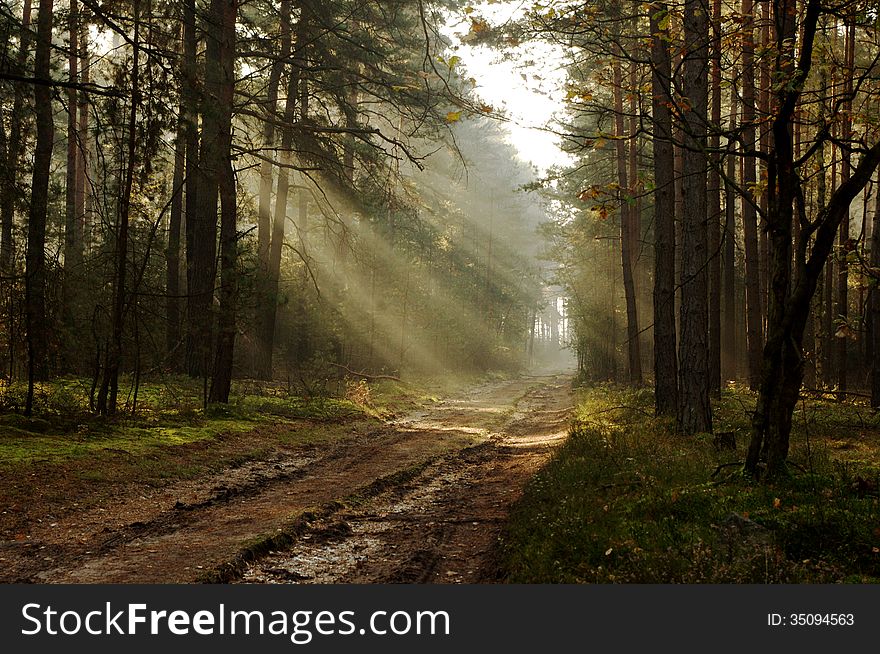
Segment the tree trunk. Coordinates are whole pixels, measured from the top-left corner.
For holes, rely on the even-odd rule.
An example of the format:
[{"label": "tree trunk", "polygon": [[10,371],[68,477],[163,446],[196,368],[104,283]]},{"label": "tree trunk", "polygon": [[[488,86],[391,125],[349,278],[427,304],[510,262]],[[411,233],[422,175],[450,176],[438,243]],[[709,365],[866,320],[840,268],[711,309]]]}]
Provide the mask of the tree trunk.
[{"label": "tree trunk", "polygon": [[[760,152],[769,152],[771,139],[769,123],[772,110],[771,75],[771,55],[774,45],[772,41],[774,30],[772,11],[770,0],[760,0],[756,13],[760,15],[759,26],[760,50],[762,54],[756,61],[759,74],[757,94],[759,131],[758,135]],[[758,234],[759,238],[759,247],[758,251],[761,315],[763,334],[766,334],[767,317],[771,280],[770,275],[770,242],[766,217],[769,193],[764,192],[759,195],[758,200],[761,211]],[[758,180],[766,186],[767,180],[767,166],[765,162],[758,160]]]},{"label": "tree trunk", "polygon": [[[818,279],[831,251],[835,237],[852,201],[869,181],[880,160],[880,141],[866,151],[852,175],[833,191],[829,201],[812,223],[807,221],[802,203],[798,203],[801,226],[804,231],[795,254],[795,277],[792,285],[792,225],[794,200],[802,195],[801,181],[794,167],[791,121],[805,80],[809,78],[817,20],[822,8],[819,0],[809,0],[803,21],[804,35],[801,47],[806,54],[800,57],[800,64],[795,69],[793,52],[796,14],[794,0],[784,0],[776,13],[780,26],[777,42],[777,75],[781,79],[798,81],[779,86],[776,113],[773,123],[771,156],[768,167],[768,225],[771,238],[772,288],[768,315],[768,338],[764,353],[760,391],[752,423],[752,435],[745,466],[746,472],[759,475],[761,459],[766,460],[766,476],[771,478],[784,470],[788,454],[792,415],[797,401],[803,374],[802,339]],[[808,244],[814,233],[813,247],[807,255]]]},{"label": "tree trunk", "polygon": [[209,39],[209,53],[214,51],[210,40],[217,38],[217,64],[219,76],[217,83],[217,98],[220,111],[217,136],[222,160],[218,170],[221,213],[221,279],[218,324],[218,341],[210,393],[209,402],[228,403],[233,369],[236,327],[237,275],[236,265],[238,260],[236,193],[236,183],[231,157],[232,134],[231,129],[235,79],[236,17],[237,0],[212,0],[212,17],[219,25],[216,36],[212,33]]},{"label": "tree trunk", "polygon": [[711,165],[708,178],[708,234],[709,268],[709,386],[710,392],[720,395],[721,389],[721,312],[722,282],[721,179],[719,171],[721,165],[719,132],[720,128],[722,107],[721,94],[721,0],[713,0],[712,13],[711,81],[712,90],[711,121],[713,131],[709,139],[709,147],[715,152],[711,156]]},{"label": "tree trunk", "polygon": [[119,375],[122,355],[122,341],[125,321],[128,238],[137,141],[137,122],[140,99],[140,50],[139,45],[140,29],[139,0],[134,0],[132,9],[134,26],[130,110],[127,128],[127,150],[125,154],[126,166],[122,195],[120,199],[116,233],[116,253],[113,308],[111,320],[112,333],[105,361],[104,372],[97,402],[98,412],[105,415],[115,414],[117,407]]},{"label": "tree trunk", "polygon": [[166,258],[166,355],[173,370],[181,370],[177,355],[181,340],[181,298],[180,275],[181,235],[183,223],[184,198],[183,193],[186,162],[186,129],[184,120],[185,108],[181,101],[180,111],[175,142],[171,205],[170,210]]},{"label": "tree trunk", "polygon": [[[838,239],[837,300],[835,315],[842,323],[841,336],[835,338],[835,356],[837,367],[837,386],[841,394],[839,398],[844,399],[848,384],[847,376],[848,358],[848,330],[846,324],[849,314],[848,279],[848,255],[855,247],[850,238],[850,212],[848,206],[841,220]],[[853,87],[852,77],[854,73],[855,25],[849,25],[846,30],[845,45],[845,68],[843,72],[843,88],[844,100],[842,108],[841,140],[845,143],[852,138],[851,98]],[[851,154],[848,145],[841,147],[841,185],[849,180],[851,173]]]},{"label": "tree trunk", "polygon": [[[68,58],[68,81],[71,85],[67,90],[67,105],[68,109],[64,239],[64,275],[62,287],[62,307],[61,312],[68,335],[76,334],[75,312],[76,290],[79,285],[77,277],[82,261],[82,240],[80,232],[80,217],[77,213],[77,181],[79,177],[80,158],[79,153],[80,147],[78,130],[79,126],[78,115],[79,103],[78,92],[75,86],[79,83],[78,63],[79,21],[78,0],[70,0],[68,16],[69,49]],[[77,367],[75,362],[70,360],[71,355],[75,354],[77,348],[65,348],[65,368],[69,371],[75,371]]]},{"label": "tree trunk", "polygon": [[678,420],[680,429],[686,434],[712,431],[712,417],[709,396],[708,328],[707,221],[707,189],[706,124],[708,109],[708,73],[709,8],[707,0],[686,0],[684,15],[684,37],[690,48],[685,57],[681,89],[689,101],[689,108],[682,113],[686,147],[684,152],[682,189],[684,204],[682,217],[681,316],[681,338],[679,348],[680,376],[680,406]]},{"label": "tree trunk", "polygon": [[[24,116],[25,84],[20,82],[15,84],[12,110],[9,119],[9,135],[6,145],[6,166],[7,178],[0,181],[0,272],[5,274],[10,271],[14,256],[13,237],[13,226],[15,207],[16,187],[19,169],[22,159],[22,120]],[[24,75],[31,38],[31,19],[32,7],[31,0],[24,0],[19,48],[16,60],[16,73]]]},{"label": "tree trunk", "polygon": [[658,415],[675,416],[678,409],[678,379],[676,345],[675,304],[675,209],[674,148],[672,140],[672,117],[670,109],[671,60],[668,48],[668,32],[660,27],[663,12],[667,10],[666,3],[654,2],[650,12],[652,43],[652,118],[654,137],[652,141],[655,190],[653,215],[655,260],[653,301],[654,315],[654,364],[655,410]]},{"label": "tree trunk", "polygon": [[874,276],[871,282],[868,303],[870,318],[868,337],[871,344],[872,355],[870,359],[871,399],[871,407],[880,407],[880,290],[878,286],[880,282],[876,275],[880,267],[880,175],[878,175],[873,218],[871,241],[870,263]]},{"label": "tree trunk", "polygon": [[[34,84],[36,132],[27,238],[26,267],[25,311],[28,353],[28,388],[25,411],[30,416],[33,404],[34,382],[48,379],[48,349],[49,331],[46,310],[46,258],[45,253],[49,182],[54,136],[52,89],[48,84]],[[52,42],[53,0],[40,0],[37,21],[37,33],[34,72],[35,78],[46,81],[50,80],[50,66]]]},{"label": "tree trunk", "polygon": [[[91,226],[88,214],[88,192],[87,188],[89,160],[89,99],[87,91],[81,89],[78,94],[79,99],[78,116],[78,134],[80,141],[80,146],[78,150],[79,160],[77,171],[75,198],[76,214],[78,218],[78,233],[80,240],[79,253],[87,251],[90,245],[90,236]],[[80,73],[80,82],[85,85],[90,84],[90,78],[89,31],[86,14],[82,13],[80,17],[79,51]]]},{"label": "tree trunk", "polygon": [[[267,118],[263,126],[263,142],[267,159],[261,162],[258,214],[258,257],[257,282],[258,294],[262,302],[256,336],[256,346],[255,375],[262,379],[271,379],[274,328],[270,334],[267,324],[269,319],[267,306],[270,301],[274,302],[275,298],[271,295],[270,270],[270,252],[273,232],[271,202],[274,165],[268,158],[273,157],[276,144],[275,125],[277,117],[278,91],[285,61],[290,55],[291,43],[290,10],[290,0],[283,0],[281,4],[280,33],[280,56],[272,62],[267,90],[266,111]],[[287,103],[291,104],[292,100],[288,98]],[[274,312],[271,319],[274,322]]]},{"label": "tree trunk", "polygon": [[[759,254],[755,199],[751,191],[756,185],[756,160],[746,154],[743,160],[743,170],[742,185],[745,190],[742,209],[745,253],[746,328],[748,357],[748,374],[750,387],[756,389],[760,383],[763,340]],[[754,56],[753,0],[742,0],[743,28],[743,75],[742,140],[745,151],[752,151],[756,148]]]},{"label": "tree trunk", "polygon": [[[296,60],[290,67],[283,119],[281,143],[281,164],[279,168],[271,239],[268,256],[266,293],[260,317],[261,348],[265,348],[265,353],[260,362],[263,366],[259,372],[264,379],[271,379],[273,375],[272,354],[274,347],[282,248],[285,235],[290,184],[290,169],[293,163],[293,124],[296,118],[296,110],[302,73],[302,51],[306,38],[307,17],[303,3],[297,28],[293,52]],[[303,105],[299,110],[302,117],[306,109]]]},{"label": "tree trunk", "polygon": [[620,214],[620,231],[622,270],[627,320],[627,355],[629,382],[633,385],[640,385],[642,380],[635,284],[633,272],[633,250],[631,220],[632,211],[628,173],[627,143],[624,126],[623,101],[623,80],[620,57],[613,57],[613,84],[615,119],[618,190],[618,202]]},{"label": "tree trunk", "polygon": [[[728,147],[731,151],[726,161],[725,204],[725,219],[723,251],[723,289],[722,336],[721,340],[722,350],[722,374],[724,380],[737,380],[737,356],[736,267],[735,251],[736,229],[736,192],[734,186],[737,164],[735,153],[736,145],[732,138],[728,138]],[[730,133],[733,134],[737,125],[738,97],[736,86],[734,84],[731,88],[730,111]]]},{"label": "tree trunk", "polygon": [[182,98],[187,108],[185,119],[186,145],[185,219],[186,223],[187,294],[187,327],[185,368],[191,377],[204,377],[207,373],[207,362],[212,340],[210,312],[215,274],[216,230],[216,205],[217,187],[202,187],[213,176],[201,165],[204,160],[210,165],[209,153],[203,150],[210,147],[210,142],[199,137],[199,118],[202,103],[198,83],[196,12],[196,0],[184,0],[183,11],[184,34],[183,79]]},{"label": "tree trunk", "polygon": [[[237,252],[235,175],[232,166],[231,154],[232,140],[232,107],[235,88],[235,24],[237,0],[211,0],[205,35],[205,85],[206,101],[202,106],[203,124],[200,166],[206,173],[199,186],[199,224],[205,231],[210,222],[215,235],[217,227],[217,194],[220,194],[220,262],[221,270],[217,341],[208,402],[228,402],[232,374],[233,354],[235,339],[236,263],[238,259]],[[212,274],[211,285],[215,282]]]}]

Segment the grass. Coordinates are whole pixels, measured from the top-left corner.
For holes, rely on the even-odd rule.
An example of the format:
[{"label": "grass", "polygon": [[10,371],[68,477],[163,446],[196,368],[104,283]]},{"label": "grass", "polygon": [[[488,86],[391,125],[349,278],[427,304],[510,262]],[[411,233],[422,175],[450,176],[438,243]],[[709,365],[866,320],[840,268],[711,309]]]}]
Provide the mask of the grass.
[{"label": "grass", "polygon": [[[0,468],[39,464],[56,464],[78,459],[99,460],[108,453],[115,456],[121,453],[135,457],[154,457],[171,448],[215,441],[220,438],[253,431],[261,427],[298,423],[299,429],[288,432],[312,431],[319,436],[325,431],[321,425],[367,418],[366,408],[349,399],[321,397],[303,398],[263,389],[264,395],[244,394],[235,395],[229,405],[213,405],[203,410],[200,405],[199,385],[187,379],[160,383],[147,383],[142,386],[136,410],[129,406],[111,418],[98,417],[88,410],[88,383],[79,379],[64,379],[36,387],[35,417],[26,417],[18,413],[25,390],[21,384],[0,386]],[[293,444],[304,439],[296,437],[284,438],[285,432],[279,429],[282,442]]]},{"label": "grass", "polygon": [[601,385],[584,390],[569,439],[530,484],[514,511],[502,542],[503,567],[508,581],[522,583],[795,583],[880,582],[880,509],[877,490],[880,485],[880,418],[865,407],[816,400],[804,402],[798,409],[792,441],[792,475],[771,485],[755,483],[740,473],[748,432],[748,414],[755,400],[745,388],[729,387],[715,406],[716,432],[736,432],[738,451],[717,453],[711,435],[679,436],[668,421],[653,418],[651,392]]}]

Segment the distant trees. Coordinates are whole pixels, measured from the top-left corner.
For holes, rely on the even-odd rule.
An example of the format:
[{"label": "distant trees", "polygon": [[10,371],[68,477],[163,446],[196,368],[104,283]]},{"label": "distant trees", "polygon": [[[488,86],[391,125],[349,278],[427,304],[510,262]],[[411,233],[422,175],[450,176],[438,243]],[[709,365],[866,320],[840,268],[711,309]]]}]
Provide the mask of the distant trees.
[{"label": "distant trees", "polygon": [[[236,376],[279,377],[316,393],[344,371],[365,372],[482,368],[516,364],[525,354],[540,291],[526,255],[506,248],[491,231],[528,235],[538,221],[504,193],[488,237],[482,232],[483,206],[466,206],[473,199],[457,171],[453,136],[470,117],[484,113],[469,96],[455,57],[442,56],[439,3],[288,0],[181,2],[126,0],[109,5],[86,0],[17,0],[0,14],[0,32],[5,38],[0,65],[0,234],[2,367],[10,382],[29,380],[25,411],[32,411],[41,383],[63,373],[91,377],[91,409],[108,416],[136,403],[140,376],[183,372],[201,381],[205,402],[227,402]],[[479,147],[512,157],[501,133],[484,130]]]},{"label": "distant trees", "polygon": [[[620,160],[622,141],[638,138],[619,129],[632,112],[620,98],[636,97],[643,130],[650,128],[651,159],[643,159],[639,174],[648,180],[645,206],[652,209],[654,267],[653,333],[655,402],[658,414],[676,415],[685,434],[711,430],[710,395],[722,381],[744,378],[759,394],[746,470],[755,475],[774,475],[784,468],[793,411],[807,369],[821,369],[827,390],[844,391],[853,378],[866,374],[865,357],[853,357],[852,348],[867,352],[868,308],[874,300],[859,287],[874,273],[856,264],[865,260],[871,218],[867,194],[876,162],[877,54],[880,50],[870,4],[856,0],[834,4],[780,0],[725,2],[701,0],[644,4],[601,2],[585,13],[574,2],[546,2],[518,26],[519,34],[552,39],[570,54],[569,145],[580,156],[576,170],[561,173],[574,181],[570,201],[600,222],[618,214],[623,225],[639,193],[600,161]],[[607,274],[594,256],[583,260],[585,273]],[[599,310],[618,312],[617,300],[608,307],[581,308],[580,316]],[[638,70],[631,83],[618,72],[626,66]],[[620,297],[620,311],[630,315],[627,293]],[[858,216],[861,237],[853,234],[853,216]],[[821,282],[823,302],[812,302]],[[602,146],[614,138],[614,155]],[[680,204],[671,198],[673,188],[682,195]],[[673,296],[681,308],[676,325]],[[635,44],[651,43],[650,55]],[[587,338],[578,347],[596,347]]]}]

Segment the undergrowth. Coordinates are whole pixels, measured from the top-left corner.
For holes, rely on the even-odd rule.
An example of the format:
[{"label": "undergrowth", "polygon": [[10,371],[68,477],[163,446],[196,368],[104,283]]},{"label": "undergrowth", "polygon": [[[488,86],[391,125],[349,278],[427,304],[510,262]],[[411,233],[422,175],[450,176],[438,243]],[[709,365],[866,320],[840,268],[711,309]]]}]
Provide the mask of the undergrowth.
[{"label": "undergrowth", "polygon": [[569,439],[530,484],[514,511],[502,541],[503,565],[507,581],[522,583],[819,583],[880,581],[880,509],[877,490],[880,480],[880,420],[866,407],[822,401],[803,401],[795,418],[790,475],[772,484],[756,483],[741,473],[753,396],[743,388],[730,387],[715,407],[715,433],[734,432],[737,450],[717,450],[710,434],[687,437],[676,434],[670,421],[654,418],[651,391],[625,389],[608,385],[584,390]]},{"label": "undergrowth", "polygon": [[230,404],[202,406],[200,383],[186,378],[167,378],[161,381],[144,383],[139,387],[136,404],[133,393],[120,396],[120,408],[114,416],[99,416],[90,410],[90,382],[80,378],[68,378],[36,385],[33,416],[22,415],[27,388],[25,384],[0,384],[0,467],[37,464],[51,464],[111,453],[153,457],[163,449],[214,441],[261,428],[298,422],[297,429],[276,429],[278,442],[311,440],[312,431],[317,439],[326,431],[321,426],[353,420],[370,420],[373,408],[350,399],[321,396],[301,397],[288,394],[281,385],[247,382],[234,384]]}]

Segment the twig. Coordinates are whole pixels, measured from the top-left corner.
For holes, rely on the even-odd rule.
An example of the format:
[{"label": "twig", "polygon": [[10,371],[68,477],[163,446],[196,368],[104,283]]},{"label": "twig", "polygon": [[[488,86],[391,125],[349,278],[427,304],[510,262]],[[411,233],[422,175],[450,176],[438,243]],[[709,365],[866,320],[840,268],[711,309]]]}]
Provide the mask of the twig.
[{"label": "twig", "polygon": [[714,479],[716,476],[723,468],[735,466],[740,466],[744,465],[744,462],[739,461],[733,462],[721,464],[716,467],[715,471],[711,474],[710,479]]},{"label": "twig", "polygon": [[403,380],[398,377],[387,375],[374,375],[361,372],[357,372],[352,370],[346,366],[337,363],[329,362],[334,366],[344,370],[351,375],[361,377],[368,380],[389,380],[406,384]]},{"label": "twig", "polygon": [[851,391],[829,390],[806,388],[801,389],[802,394],[811,394],[821,396],[827,395],[850,396],[870,399],[870,394]]},{"label": "twig", "polygon": [[613,488],[624,487],[628,487],[639,486],[643,485],[643,481],[637,480],[638,481],[614,483],[599,486],[596,490],[608,490]]}]

